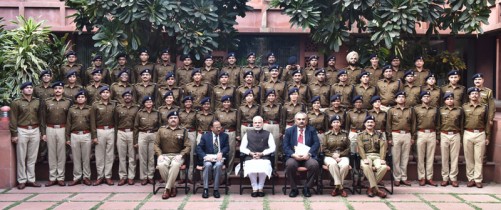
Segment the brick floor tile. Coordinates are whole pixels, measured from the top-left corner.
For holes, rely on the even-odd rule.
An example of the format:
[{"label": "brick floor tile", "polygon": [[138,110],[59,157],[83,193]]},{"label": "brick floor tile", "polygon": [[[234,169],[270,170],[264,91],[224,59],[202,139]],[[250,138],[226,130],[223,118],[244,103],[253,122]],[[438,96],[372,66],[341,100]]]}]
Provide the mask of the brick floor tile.
[{"label": "brick floor tile", "polygon": [[56,202],[24,202],[10,209],[13,210],[32,210],[47,209],[56,204]]},{"label": "brick floor tile", "polygon": [[0,201],[19,201],[24,199],[32,195],[30,194],[0,194]]},{"label": "brick floor tile", "polygon": [[106,202],[100,206],[99,207],[98,209],[104,209],[108,210],[113,209],[120,210],[131,209],[135,209],[139,202]]},{"label": "brick floor tile", "polygon": [[461,202],[460,200],[453,196],[448,194],[420,194],[420,195],[424,200],[432,202]]},{"label": "brick floor tile", "polygon": [[[283,195],[283,193],[278,193],[274,195],[268,195],[269,200],[272,201],[277,201],[294,202],[301,202],[303,201],[303,197],[302,195],[298,195],[298,196],[294,198],[290,198],[287,193],[287,195]],[[311,195],[314,196],[318,196],[316,195]]]},{"label": "brick floor tile", "polygon": [[4,209],[8,206],[9,206],[15,202],[0,202],[0,209]]},{"label": "brick floor tile", "polygon": [[146,202],[141,208],[142,210],[159,209],[178,209],[178,207],[183,203],[181,202]]},{"label": "brick floor tile", "polygon": [[40,194],[33,197],[28,200],[30,201],[61,201],[64,199],[65,199],[72,195],[68,193],[64,193],[66,194]]},{"label": "brick floor tile", "polygon": [[403,194],[397,193],[399,194],[388,195],[389,200],[394,201],[421,201],[419,197],[413,194]]},{"label": "brick floor tile", "polygon": [[197,201],[199,202],[191,201],[187,202],[187,203],[184,208],[185,209],[195,209],[212,210],[210,209],[218,210],[220,209],[223,201],[221,198],[218,202],[205,202]]},{"label": "brick floor tile", "polygon": [[[314,202],[340,202],[342,201],[342,197],[340,196],[333,197],[329,194],[325,194],[321,195],[315,195],[311,197],[308,198],[309,201]],[[356,195],[348,194],[348,198],[350,197],[357,196],[359,195]]]},{"label": "brick floor tile", "polygon": [[100,202],[74,202],[68,201],[70,202],[65,202],[56,207],[55,210],[80,210],[78,209],[85,210],[90,209],[98,204]]},{"label": "brick floor tile", "polygon": [[[224,198],[225,194],[221,194],[221,198],[214,198],[212,194],[213,193],[209,193],[209,198],[202,198],[202,194],[198,194],[192,195],[191,196],[189,199],[190,202],[222,202]],[[184,196],[179,197],[184,199]],[[176,198],[180,196],[178,194],[178,196]],[[170,201],[170,198],[169,199]]]},{"label": "brick floor tile", "polygon": [[232,210],[236,209],[241,210],[260,210],[264,209],[263,202],[261,201],[255,201],[251,203],[249,202],[240,202],[234,201],[236,202],[230,202],[227,209]]},{"label": "brick floor tile", "polygon": [[[370,197],[366,195],[368,194],[362,193],[361,195],[357,195],[349,196],[346,198],[348,201],[359,201],[376,202],[380,202],[381,200],[381,198],[377,197]],[[388,195],[388,197],[391,197],[393,195]]]},{"label": "brick floor tile", "polygon": [[311,209],[318,210],[347,210],[348,208],[345,203],[341,202],[312,202],[310,205]]},{"label": "brick floor tile", "polygon": [[381,210],[390,209],[385,203],[379,202],[350,202],[350,203],[353,207],[356,210],[361,210],[374,209]]},{"label": "brick floor tile", "polygon": [[149,202],[161,202],[159,201],[168,202],[179,202],[183,201],[183,199],[187,196],[183,194],[178,194],[176,197],[172,198],[172,197],[166,200],[164,200],[163,201],[162,196],[163,191],[162,193],[157,193],[157,194],[152,196],[148,201]]},{"label": "brick floor tile", "polygon": [[460,197],[469,202],[501,202],[501,201],[491,196],[487,195],[457,195]]},{"label": "brick floor tile", "polygon": [[72,201],[101,201],[103,200],[111,194],[109,193],[79,193],[79,194],[75,196],[70,199]]},{"label": "brick floor tile", "polygon": [[149,194],[143,193],[118,193],[114,195],[108,200],[113,201],[141,201],[145,199],[148,195]]},{"label": "brick floor tile", "polygon": [[290,210],[304,210],[305,208],[303,203],[293,202],[270,202],[269,205],[270,209],[273,210],[281,210],[285,209]]},{"label": "brick floor tile", "polygon": [[467,204],[463,203],[434,203],[432,204],[438,208],[438,209],[443,210],[466,210],[475,209]]},{"label": "brick floor tile", "polygon": [[232,202],[263,202],[264,198],[262,197],[251,197],[251,195],[249,194],[242,194],[244,195],[236,194],[231,194],[229,199],[231,203]]},{"label": "brick floor tile", "polygon": [[[422,203],[414,202],[391,202],[392,205],[398,210],[410,210],[408,209],[417,210],[431,210],[434,209],[425,203],[421,202]],[[393,201],[393,199],[390,200]]]},{"label": "brick floor tile", "polygon": [[482,209],[483,210],[497,210],[501,209],[501,203],[474,203],[472,204]]}]

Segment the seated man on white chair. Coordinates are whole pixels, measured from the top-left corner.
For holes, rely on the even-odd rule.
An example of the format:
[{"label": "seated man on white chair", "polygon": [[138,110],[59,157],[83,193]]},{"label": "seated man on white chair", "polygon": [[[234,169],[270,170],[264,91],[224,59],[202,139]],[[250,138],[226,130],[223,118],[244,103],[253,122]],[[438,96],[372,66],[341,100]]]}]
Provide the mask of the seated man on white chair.
[{"label": "seated man on white chair", "polygon": [[253,129],[248,129],[242,140],[239,151],[247,155],[243,166],[244,172],[244,176],[248,175],[250,180],[253,191],[251,194],[252,197],[263,197],[266,195],[263,191],[265,181],[267,176],[271,178],[272,169],[269,155],[275,151],[276,147],[273,136],[270,132],[263,130],[263,117],[257,116],[253,118]]}]

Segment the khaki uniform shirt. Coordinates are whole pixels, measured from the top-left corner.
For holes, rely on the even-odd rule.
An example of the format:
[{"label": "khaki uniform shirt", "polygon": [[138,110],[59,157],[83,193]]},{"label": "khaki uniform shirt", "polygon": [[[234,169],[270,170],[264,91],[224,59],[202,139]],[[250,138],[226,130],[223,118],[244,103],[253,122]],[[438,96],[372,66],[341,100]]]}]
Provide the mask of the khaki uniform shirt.
[{"label": "khaki uniform shirt", "polygon": [[429,91],[431,95],[430,96],[430,106],[435,107],[440,107],[440,101],[443,101],[442,97],[443,95],[441,91],[441,89],[436,86],[431,87],[433,88],[426,87],[428,86],[423,86],[422,89],[424,91]]},{"label": "khaki uniform shirt", "polygon": [[97,101],[92,104],[90,117],[91,121],[91,137],[92,139],[97,138],[97,130],[101,126],[107,126],[111,128],[113,128],[114,124],[114,111],[116,104],[114,101],[111,101],[106,104],[101,101]]},{"label": "khaki uniform shirt", "polygon": [[[223,67],[221,71],[227,72],[229,74],[228,85],[235,86],[233,87],[238,87],[240,84],[239,76],[241,71],[241,69],[240,67],[235,65],[231,66],[228,65],[228,66]],[[218,82],[219,84],[219,81]]]},{"label": "khaki uniform shirt", "polygon": [[188,66],[182,66],[177,69],[176,68],[175,75],[176,80],[178,83],[178,87],[182,87],[187,84],[191,82],[192,82],[192,78],[191,74],[194,68],[192,66],[186,67]]},{"label": "khaki uniform shirt", "polygon": [[43,102],[39,98],[32,97],[30,101],[21,96],[21,98],[16,99],[11,103],[10,107],[11,109],[9,115],[10,120],[9,123],[9,127],[12,137],[17,137],[18,133],[17,128],[21,126],[40,126],[42,117],[41,107]]},{"label": "khaki uniform shirt", "polygon": [[261,111],[264,123],[271,124],[279,124],[279,129],[282,134],[285,129],[285,123],[281,121],[282,117],[281,118],[282,112],[282,105],[278,103],[275,103],[271,104],[270,102],[266,102],[262,107],[262,111]]},{"label": "khaki uniform shirt", "polygon": [[374,129],[384,133],[386,132],[387,114],[387,113],[381,110],[378,112],[377,112],[373,109],[368,111],[367,110],[367,115],[370,115],[375,117],[375,125]]},{"label": "khaki uniform shirt", "polygon": [[169,107],[164,104],[164,105],[159,107],[158,110],[159,114],[160,112],[160,116],[161,122],[160,120],[160,125],[168,125],[168,119],[167,117],[169,113],[175,111],[179,111],[179,107],[175,105],[173,105]]},{"label": "khaki uniform shirt", "polygon": [[[123,91],[124,93],[126,89],[131,89],[133,92],[133,94],[131,95],[135,96],[136,95],[131,84],[127,83],[127,84],[120,82],[115,82],[110,86],[111,98],[113,100],[119,101],[117,102],[120,103],[124,103],[123,96],[122,98]],[[138,100],[134,101],[137,102],[137,101]]]},{"label": "khaki uniform shirt", "polygon": [[320,96],[320,103],[323,108],[329,107],[330,103],[331,90],[331,86],[328,84],[324,82],[325,83],[320,83],[319,81],[315,81],[309,85],[310,95],[311,98],[315,96]]},{"label": "khaki uniform shirt", "polygon": [[347,72],[349,84],[354,84],[352,85],[358,84],[357,77],[362,73],[363,69],[357,66],[353,69],[349,66],[347,66],[344,68]]},{"label": "khaki uniform shirt", "polygon": [[108,85],[104,83],[100,83],[100,84],[96,86],[97,85],[91,84],[87,85],[85,89],[87,93],[87,98],[88,98],[87,102],[90,106],[91,105],[96,101],[99,101],[100,99],[99,89],[102,87],[107,86],[109,86]]},{"label": "khaki uniform shirt", "polygon": [[259,85],[262,72],[261,68],[258,66],[251,67],[248,65],[241,67],[240,78],[240,84],[244,84],[244,73],[250,71],[252,71],[254,76],[253,85]]},{"label": "khaki uniform shirt", "polygon": [[486,134],[486,139],[490,139],[490,127],[488,120],[488,109],[487,105],[484,104],[474,105],[470,102],[468,102],[463,105],[464,115],[465,116],[464,121],[464,129],[467,130],[475,130],[484,129]]},{"label": "khaki uniform shirt", "polygon": [[348,133],[342,130],[338,132],[334,132],[333,130],[330,130],[324,134],[325,136],[322,143],[322,149],[325,155],[325,157],[332,157],[333,155],[336,151],[339,153],[340,157],[349,157],[350,151],[350,141],[348,137]]},{"label": "khaki uniform shirt", "polygon": [[252,89],[254,94],[254,101],[256,104],[260,103],[261,89],[261,87],[256,85],[251,86],[251,87],[244,85],[242,85],[236,89],[236,94],[235,92],[236,98],[236,105],[238,106],[242,105],[245,101],[245,97],[243,95],[247,90]]},{"label": "khaki uniform shirt", "polygon": [[233,109],[225,110],[223,108],[219,108],[215,113],[215,118],[220,122],[223,129],[227,130],[231,130],[236,131],[237,127],[239,127],[239,125],[237,123],[237,110]]},{"label": "khaki uniform shirt", "polygon": [[79,85],[75,85],[72,87],[71,87],[67,84],[65,85],[64,86],[64,91],[63,96],[70,99],[75,100],[75,95],[82,90],[83,90],[83,87]]},{"label": "khaki uniform shirt", "polygon": [[[439,135],[439,132],[437,128],[438,124],[437,125],[439,115],[438,114],[438,108],[436,107],[432,107],[430,106],[428,107],[422,104],[421,104],[414,107],[415,118],[416,131],[419,131],[429,132],[429,130],[435,130],[436,135]],[[417,139],[417,132],[416,133],[413,139]]]},{"label": "khaki uniform shirt", "polygon": [[191,149],[191,144],[187,137],[186,130],[180,127],[179,126],[173,129],[166,126],[162,126],[158,131],[155,138],[154,147],[155,153],[158,157],[163,154],[179,154],[184,156],[190,153]]},{"label": "khaki uniform shirt", "polygon": [[[291,84],[287,84],[287,92],[294,87],[298,88],[299,90],[299,94],[298,101],[299,101],[305,104],[309,104],[310,96],[310,91],[308,86],[304,84],[297,85],[293,83],[289,83]],[[290,98],[288,94],[287,95],[287,101],[290,101]]]},{"label": "khaki uniform shirt", "polygon": [[[262,71],[262,75],[261,76],[260,81],[261,85],[263,83],[271,80],[271,75],[269,71],[269,69],[271,65],[266,65],[261,67]],[[278,68],[279,74],[278,78],[280,81],[283,76],[283,68],[281,67]]]},{"label": "khaki uniform shirt", "polygon": [[[454,96],[454,106],[459,107],[463,104],[466,98],[466,89],[465,87],[461,85],[456,85],[458,86],[454,87],[450,84],[448,84],[441,87],[442,94],[443,93],[445,96],[445,93],[452,92]],[[444,105],[444,101],[445,100],[441,99],[442,105]]]},{"label": "khaki uniform shirt", "polygon": [[370,85],[375,87],[376,85],[377,87],[377,83],[381,78],[382,80],[382,76],[383,72],[382,69],[378,66],[377,68],[371,67],[373,66],[369,66],[364,69],[364,72],[368,72],[370,73],[369,76],[370,79],[369,80]]},{"label": "khaki uniform shirt", "polygon": [[117,66],[111,70],[111,83],[119,82],[120,80],[120,79],[119,75],[118,75],[121,71],[126,70],[126,73],[127,71],[129,77],[128,82],[131,83],[131,77],[132,77],[131,73],[131,69],[127,66]]},{"label": "khaki uniform shirt", "polygon": [[372,104],[370,104],[370,100],[373,96],[377,95],[377,92],[376,87],[370,85],[366,88],[361,84],[357,84],[354,88],[354,94],[355,96],[358,95],[362,96],[362,109],[368,109],[372,108]]},{"label": "khaki uniform shirt", "polygon": [[437,126],[441,132],[460,132],[462,136],[462,134],[463,129],[464,117],[464,113],[462,109],[462,107],[455,107],[449,108],[446,106],[444,106],[439,109],[439,121],[437,122],[438,126]]},{"label": "khaki uniform shirt", "polygon": [[205,97],[211,97],[211,100],[215,99],[212,97],[210,89],[210,85],[205,83],[196,84],[195,82],[190,82],[184,87],[185,95],[190,95],[194,98],[193,103],[194,107],[201,106],[200,101]]},{"label": "khaki uniform shirt", "polygon": [[390,80],[384,79],[382,79],[377,82],[377,86],[376,86],[378,94],[380,95],[382,105],[387,106],[393,106],[396,104],[394,99],[395,95],[399,90],[400,92],[400,80],[393,80],[395,79]]},{"label": "khaki uniform shirt", "polygon": [[65,64],[61,65],[60,69],[61,75],[60,81],[61,79],[66,85],[68,82],[68,81],[65,77],[66,74],[71,71],[74,70],[76,71],[76,75],[77,79],[76,83],[80,85],[83,85],[82,79],[83,75],[82,76],[83,70],[83,65],[78,63],[75,63],[71,65],[70,64],[66,62]]},{"label": "khaki uniform shirt", "polygon": [[154,68],[152,77],[152,81],[155,83],[162,85],[166,84],[165,79],[165,78],[169,72],[175,72],[176,66],[175,64],[168,62],[170,63],[165,64],[162,62],[160,63],[155,65]]},{"label": "khaki uniform shirt", "polygon": [[237,115],[237,136],[239,136],[241,132],[240,131],[240,125],[248,126],[246,127],[252,126],[254,116],[260,116],[262,115],[260,106],[254,103],[253,102],[252,106],[244,105],[239,106],[239,109]]},{"label": "khaki uniform shirt", "polygon": [[54,91],[52,87],[50,87],[50,85],[47,87],[42,86],[44,85],[40,85],[35,87],[33,92],[33,96],[40,99],[40,100],[44,100],[50,97],[54,96]]},{"label": "khaki uniform shirt", "polygon": [[133,86],[133,90],[135,98],[135,101],[139,103],[142,103],[143,98],[146,96],[150,96],[154,98],[157,94],[157,86],[155,83],[149,82],[145,85],[141,82],[138,83],[137,83]]},{"label": "khaki uniform shirt", "polygon": [[327,114],[321,112],[318,114],[317,114],[313,111],[311,111],[307,113],[308,120],[308,124],[312,126],[316,129],[318,133],[323,133],[327,131],[329,127],[328,122],[329,124],[329,120]]},{"label": "khaki uniform shirt", "polygon": [[425,80],[426,77],[430,74],[430,70],[428,69],[424,69],[421,71],[416,70],[418,69],[414,69],[415,80],[414,84],[417,86],[425,86],[426,81]]},{"label": "khaki uniform shirt", "polygon": [[357,133],[362,131],[364,128],[364,121],[368,113],[362,110],[350,109],[346,114],[346,126],[347,130],[357,132]]},{"label": "khaki uniform shirt", "polygon": [[133,84],[135,84],[141,82],[141,72],[146,69],[150,69],[152,73],[152,77],[155,73],[154,72],[155,64],[150,62],[145,63],[144,65],[141,63],[135,66],[134,67],[132,74],[130,75],[132,83]]},{"label": "khaki uniform shirt", "polygon": [[198,132],[202,132],[209,131],[211,123],[215,118],[214,114],[209,111],[209,112],[205,114],[201,111],[198,111],[196,115],[196,127]]},{"label": "khaki uniform shirt", "polygon": [[202,81],[203,83],[207,83],[213,86],[217,85],[219,82],[219,69],[215,67],[211,67],[210,70],[207,70],[204,66],[202,69],[201,67]]},{"label": "khaki uniform shirt", "polygon": [[138,111],[135,118],[134,123],[134,128],[133,132],[134,138],[134,144],[137,144],[138,140],[138,136],[139,132],[153,133],[157,131],[160,126],[160,114],[157,110],[153,109],[149,112],[144,108]]},{"label": "khaki uniform shirt", "polygon": [[294,123],[294,117],[296,113],[301,112],[305,112],[306,110],[306,108],[304,104],[298,101],[296,104],[291,103],[293,102],[288,102],[283,105],[282,110],[282,115],[281,113],[282,118],[282,122],[287,125],[293,125]]},{"label": "khaki uniform shirt", "polygon": [[56,125],[62,127],[60,126],[64,126],[67,120],[67,114],[72,103],[70,99],[63,97],[58,100],[54,97],[47,98],[43,104],[42,102],[42,108],[41,110],[43,118],[41,127],[41,134],[46,136],[46,130],[47,126],[52,126]]},{"label": "khaki uniform shirt", "polygon": [[266,92],[271,89],[274,89],[276,94],[276,101],[279,103],[283,104],[285,101],[288,90],[286,90],[286,83],[279,80],[277,81],[273,81],[270,79],[269,79],[265,82],[261,82],[262,91],[261,92],[261,103],[265,103],[267,101]]},{"label": "khaki uniform shirt", "polygon": [[338,83],[337,76],[339,70],[335,68],[330,67],[326,67],[325,70],[325,74],[327,83],[330,85],[337,83]]},{"label": "khaki uniform shirt", "polygon": [[231,107],[233,108],[237,107],[235,97],[235,87],[231,86],[226,86],[224,89],[222,85],[217,85],[212,89],[214,98],[212,107],[216,109],[221,108],[222,108],[222,104],[221,99],[223,96],[227,95],[231,96]]},{"label": "khaki uniform shirt", "polygon": [[[93,80],[92,77],[92,72],[97,68],[93,66],[92,66],[88,68],[87,69],[84,74],[83,79],[86,85],[87,84],[91,84]],[[110,72],[105,66],[101,66],[102,72],[102,82],[109,84],[111,83]]]},{"label": "khaki uniform shirt", "polygon": [[403,87],[403,90],[406,94],[406,103],[405,101],[406,106],[412,107],[418,105],[420,102],[420,97],[421,87],[414,85],[405,84]]},{"label": "khaki uniform shirt", "polygon": [[179,118],[180,126],[183,128],[185,128],[189,131],[187,132],[191,132],[195,131],[196,125],[196,116],[197,112],[193,109],[189,112],[188,113],[186,109],[182,109],[179,114]]},{"label": "khaki uniform shirt", "polygon": [[115,108],[114,114],[116,125],[117,130],[131,129],[129,131],[133,131],[134,126],[134,122],[136,115],[139,110],[139,106],[136,104],[130,104],[130,107],[125,104],[118,104]]},{"label": "khaki uniform shirt", "polygon": [[494,101],[493,92],[491,89],[484,87],[482,88],[480,88],[480,99],[481,103],[487,105],[488,107],[488,117],[489,121],[492,121],[494,117],[496,108],[495,107]]},{"label": "khaki uniform shirt", "polygon": [[[328,116],[329,120],[330,122],[330,120],[334,115],[338,115],[340,117],[341,127],[342,130],[346,130],[346,115],[345,117],[346,113],[345,110],[341,108],[340,110],[336,111],[332,108],[334,107],[331,107],[327,109],[326,108],[325,112]],[[330,123],[329,126],[330,128]]]},{"label": "khaki uniform shirt", "polygon": [[353,85],[337,83],[331,86],[331,95],[333,95],[337,94],[341,95],[341,106],[345,108],[351,107],[352,106],[351,102],[354,89]]},{"label": "khaki uniform shirt", "polygon": [[314,67],[310,66],[306,68],[305,67],[304,72],[305,76],[303,76],[303,81],[304,79],[306,80],[305,84],[309,84],[315,82],[316,80],[315,75],[315,71],[319,69],[318,67]]},{"label": "khaki uniform shirt", "polygon": [[168,91],[172,91],[173,92],[174,102],[173,102],[175,105],[180,107],[181,105],[181,101],[183,97],[183,91],[182,89],[177,87],[159,86],[157,85],[158,90],[157,88],[156,106],[158,107],[164,105],[165,105],[165,101],[163,97]]},{"label": "khaki uniform shirt", "polygon": [[405,131],[406,133],[410,132],[411,136],[415,136],[415,120],[415,116],[413,108],[406,107],[402,108],[398,107],[393,107],[388,110],[387,119],[387,127],[386,125],[387,130],[388,140],[392,140],[392,131],[398,132]]},{"label": "khaki uniform shirt", "polygon": [[361,158],[362,159],[366,159],[368,153],[373,153],[378,154],[380,155],[380,159],[385,160],[387,147],[387,142],[385,138],[384,137],[383,133],[377,131],[373,131],[375,132],[371,134],[366,130],[360,133],[359,133],[357,137],[358,151]]},{"label": "khaki uniform shirt", "polygon": [[77,105],[74,105],[69,108],[66,124],[67,128],[65,130],[67,139],[71,138],[70,137],[71,132],[75,132],[82,131],[90,132],[91,128],[90,123],[91,125],[91,117],[90,119],[91,111],[91,106],[85,105],[81,108]]}]

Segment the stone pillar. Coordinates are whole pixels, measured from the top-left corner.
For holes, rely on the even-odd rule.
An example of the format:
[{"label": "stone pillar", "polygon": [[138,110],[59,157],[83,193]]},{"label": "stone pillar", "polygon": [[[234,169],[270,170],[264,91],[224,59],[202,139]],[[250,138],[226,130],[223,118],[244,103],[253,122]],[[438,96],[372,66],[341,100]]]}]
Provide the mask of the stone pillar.
[{"label": "stone pillar", "polygon": [[8,113],[11,107],[5,106],[0,108],[1,113],[0,120],[0,181],[0,189],[5,189],[14,187],[16,184],[16,166],[15,145],[11,143],[11,137],[9,129],[9,122]]}]

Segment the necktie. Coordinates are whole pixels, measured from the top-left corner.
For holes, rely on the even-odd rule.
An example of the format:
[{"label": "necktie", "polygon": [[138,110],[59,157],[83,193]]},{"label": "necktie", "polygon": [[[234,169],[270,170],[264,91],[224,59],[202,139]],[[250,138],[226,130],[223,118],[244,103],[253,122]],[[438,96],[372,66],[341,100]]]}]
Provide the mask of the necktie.
[{"label": "necktie", "polygon": [[303,143],[303,129],[301,129],[299,130],[300,134],[299,132],[298,143],[304,144]]},{"label": "necktie", "polygon": [[218,136],[215,136],[214,143],[213,144],[213,148],[215,154],[216,152],[216,155],[219,151],[218,142]]}]

